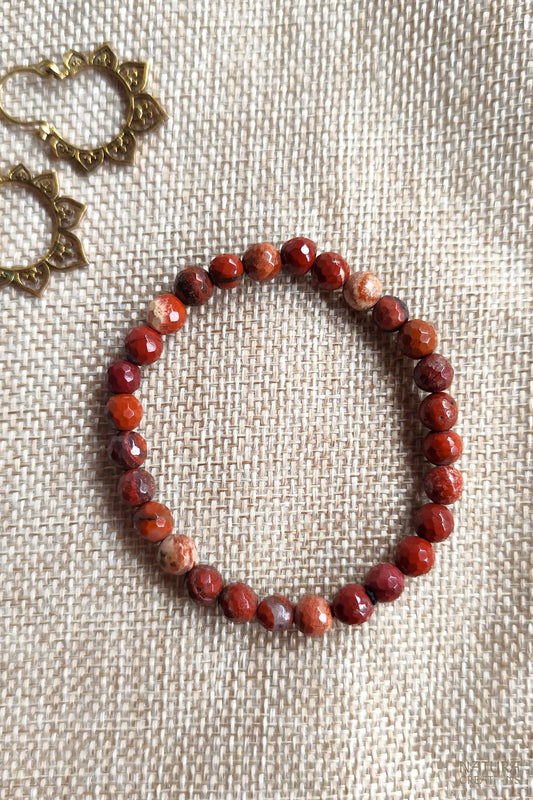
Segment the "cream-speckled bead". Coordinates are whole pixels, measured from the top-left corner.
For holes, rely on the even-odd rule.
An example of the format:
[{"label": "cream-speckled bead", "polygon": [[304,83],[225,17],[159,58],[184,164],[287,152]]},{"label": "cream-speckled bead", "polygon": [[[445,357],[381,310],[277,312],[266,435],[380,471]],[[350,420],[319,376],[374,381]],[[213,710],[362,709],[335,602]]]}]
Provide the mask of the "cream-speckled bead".
[{"label": "cream-speckled bead", "polygon": [[382,285],[378,277],[374,274],[370,272],[358,272],[351,275],[343,286],[343,295],[345,300],[350,307],[356,310],[361,311],[367,310],[375,305],[381,297],[383,293]]},{"label": "cream-speckled bead", "polygon": [[157,556],[158,563],[165,572],[177,576],[182,575],[190,571],[196,563],[198,555],[196,546],[192,540],[187,536],[183,534],[171,534],[164,539],[159,546]]}]

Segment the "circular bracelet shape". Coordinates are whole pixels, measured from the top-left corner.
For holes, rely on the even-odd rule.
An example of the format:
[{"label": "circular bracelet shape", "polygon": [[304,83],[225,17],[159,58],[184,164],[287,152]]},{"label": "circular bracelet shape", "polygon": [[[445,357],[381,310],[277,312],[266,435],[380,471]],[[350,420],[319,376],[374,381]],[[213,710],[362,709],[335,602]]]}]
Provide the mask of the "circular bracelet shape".
[{"label": "circular bracelet shape", "polygon": [[[460,498],[463,490],[463,476],[453,465],[462,454],[462,439],[452,430],[458,415],[456,400],[447,392],[455,374],[447,358],[436,353],[437,337],[434,326],[420,319],[410,319],[406,304],[393,295],[384,295],[379,278],[371,272],[351,272],[345,258],[331,251],[317,255],[316,243],[302,236],[287,241],[279,252],[271,243],[252,244],[241,258],[228,253],[214,257],[208,268],[188,267],[178,274],[172,292],[159,295],[149,305],[145,323],[132,329],[125,338],[126,357],[112,363],[107,371],[107,386],[112,394],[107,403],[108,416],[117,430],[106,447],[109,458],[122,472],[118,482],[119,496],[134,509],[133,522],[141,537],[157,546],[156,560],[166,573],[183,578],[190,598],[203,606],[217,605],[228,619],[240,624],[255,619],[268,631],[283,631],[293,626],[309,636],[321,636],[331,628],[335,619],[347,625],[360,625],[370,618],[376,604],[395,601],[404,590],[405,577],[416,577],[430,572],[435,560],[434,544],[444,541],[453,531],[454,520],[448,506]],[[154,478],[143,466],[148,451],[145,439],[136,431],[143,417],[143,406],[134,394],[140,386],[141,368],[155,362],[163,353],[163,337],[181,330],[186,320],[187,308],[208,302],[216,288],[225,291],[239,286],[245,273],[253,280],[263,282],[273,280],[283,267],[289,275],[300,276],[310,273],[314,288],[326,292],[341,290],[347,305],[358,312],[371,312],[376,328],[396,335],[400,352],[415,361],[414,382],[426,395],[419,405],[419,419],[428,430],[423,442],[423,455],[433,465],[424,478],[424,490],[430,501],[414,512],[413,534],[405,536],[395,548],[393,561],[375,564],[360,583],[349,583],[339,588],[331,601],[318,594],[306,594],[295,603],[278,593],[260,599],[252,587],[240,581],[227,582],[216,567],[199,561],[196,545],[186,534],[173,532],[173,515],[167,506],[155,501],[156,486]]]}]

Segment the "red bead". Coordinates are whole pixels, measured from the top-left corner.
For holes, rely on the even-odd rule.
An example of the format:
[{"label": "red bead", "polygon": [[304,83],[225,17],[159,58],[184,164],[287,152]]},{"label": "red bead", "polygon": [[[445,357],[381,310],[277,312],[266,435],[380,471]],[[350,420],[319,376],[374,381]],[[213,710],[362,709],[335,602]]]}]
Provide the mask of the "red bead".
[{"label": "red bead", "polygon": [[116,394],[109,398],[107,405],[108,414],[113,425],[119,430],[128,431],[132,430],[138,426],[143,416],[143,408],[141,403],[133,394]]},{"label": "red bead", "polygon": [[254,280],[261,282],[269,281],[276,277],[281,269],[281,258],[280,254],[274,246],[268,243],[259,243],[250,246],[243,255],[242,261],[244,269],[249,276]]},{"label": "red bead", "polygon": [[251,587],[241,582],[234,582],[226,585],[219,596],[219,602],[223,612],[226,617],[237,623],[243,623],[248,621],[253,618],[256,612],[258,604],[258,599],[257,595]]},{"label": "red bead", "polygon": [[430,324],[422,320],[416,319],[406,322],[400,329],[398,335],[398,343],[401,351],[407,356],[414,359],[419,359],[433,352],[437,344],[437,336],[434,327]]},{"label": "red bead", "polygon": [[281,258],[284,269],[289,274],[295,276],[301,276],[307,273],[311,268],[316,258],[317,250],[316,244],[312,240],[302,237],[296,237],[285,242],[281,250]]},{"label": "red bead", "polygon": [[441,542],[448,538],[454,528],[454,519],[450,510],[445,506],[432,503],[427,503],[416,511],[414,518],[414,526],[416,533],[419,537],[423,538],[430,542]]},{"label": "red bead", "polygon": [[376,601],[383,602],[391,602],[398,598],[404,590],[405,582],[403,574],[394,564],[385,562],[379,563],[370,569],[365,578],[364,585],[365,589],[375,597]]},{"label": "red bead", "polygon": [[326,599],[322,596],[314,594],[308,594],[301,598],[295,607],[294,612],[294,622],[297,628],[302,632],[308,635],[315,636],[320,636],[324,634],[332,627],[333,619],[330,605]]},{"label": "red bead", "polygon": [[425,438],[423,444],[423,454],[427,460],[436,465],[450,465],[459,459],[462,454],[463,448],[461,437],[454,431],[449,430],[441,432],[430,432]]},{"label": "red bead", "polygon": [[112,463],[123,470],[134,469],[142,465],[146,458],[147,452],[147,445],[145,439],[138,433],[134,431],[124,431],[114,435],[109,442],[107,449],[107,454]]},{"label": "red bead", "polygon": [[120,478],[118,484],[119,494],[125,502],[133,506],[139,506],[151,500],[155,494],[156,486],[153,476],[142,468],[125,471]]},{"label": "red bead", "polygon": [[395,562],[398,568],[406,575],[413,577],[419,576],[428,573],[434,564],[435,554],[431,543],[417,536],[408,536],[401,540],[395,549]]},{"label": "red bead", "polygon": [[358,584],[347,584],[338,590],[331,604],[331,608],[334,616],[342,622],[349,625],[358,625],[364,623],[372,615],[374,606],[364,587]]},{"label": "red bead", "polygon": [[372,309],[372,318],[377,327],[383,331],[392,332],[399,330],[409,317],[407,306],[398,298],[390,295],[385,295],[379,299]]},{"label": "red bead", "polygon": [[211,606],[215,604],[224,586],[224,581],[222,575],[215,567],[203,564],[198,564],[186,575],[186,586],[189,596],[196,602],[204,606]]},{"label": "red bead", "polygon": [[128,393],[133,393],[139,388],[141,376],[141,372],[138,366],[126,360],[118,360],[110,365],[107,372],[107,385],[110,391],[117,394]]},{"label": "red bead", "polygon": [[312,281],[314,287],[320,290],[327,291],[332,291],[341,288],[348,278],[350,273],[350,269],[347,263],[339,254],[332,252],[326,252],[320,254],[316,259],[311,269]]},{"label": "red bead", "polygon": [[148,308],[147,317],[148,325],[159,333],[163,335],[174,333],[181,329],[186,321],[187,311],[185,305],[173,294],[167,293],[154,298],[150,303]]},{"label": "red bead", "polygon": [[294,607],[292,602],[283,596],[278,594],[274,594],[264,598],[259,604],[256,613],[258,620],[263,627],[271,631],[282,631],[287,629],[292,625],[294,614]]},{"label": "red bead", "polygon": [[187,306],[199,306],[205,304],[212,297],[214,289],[213,283],[207,271],[202,268],[190,266],[186,268],[177,275],[174,286],[174,293],[179,300]]},{"label": "red bead", "polygon": [[229,289],[237,287],[242,281],[244,272],[244,268],[240,259],[236,256],[232,254],[222,254],[215,257],[210,263],[209,272],[211,279],[216,286],[222,289]]},{"label": "red bead", "polygon": [[424,391],[431,392],[440,392],[446,390],[451,385],[454,375],[454,371],[449,361],[441,355],[436,353],[432,353],[419,360],[414,369],[414,379],[417,386]]},{"label": "red bead", "polygon": [[126,349],[130,357],[135,364],[146,365],[153,363],[159,358],[163,350],[163,341],[161,335],[149,326],[141,325],[131,330],[126,337],[125,344]]},{"label": "red bead", "polygon": [[143,504],[134,512],[133,521],[135,526],[142,537],[148,541],[155,543],[163,540],[172,532],[174,523],[170,509],[161,503],[151,501]]},{"label": "red bead", "polygon": [[425,476],[424,483],[424,489],[428,497],[435,503],[449,505],[455,502],[460,498],[463,491],[463,479],[461,473],[454,466],[436,466]]},{"label": "red bead", "polygon": [[438,392],[427,396],[420,404],[419,409],[419,417],[421,422],[428,428],[434,431],[448,431],[454,426],[458,418],[458,406],[456,400],[450,394],[443,392]]}]

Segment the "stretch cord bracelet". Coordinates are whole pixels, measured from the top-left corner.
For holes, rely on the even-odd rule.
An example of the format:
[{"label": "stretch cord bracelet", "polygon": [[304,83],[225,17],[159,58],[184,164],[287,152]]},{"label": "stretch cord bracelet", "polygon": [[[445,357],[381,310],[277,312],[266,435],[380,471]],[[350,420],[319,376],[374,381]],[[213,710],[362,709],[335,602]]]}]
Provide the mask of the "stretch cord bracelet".
[{"label": "stretch cord bracelet", "polygon": [[[110,419],[117,430],[106,449],[112,462],[123,471],[117,486],[122,499],[134,508],[134,524],[143,538],[157,545],[157,561],[164,571],[174,576],[184,576],[189,597],[204,606],[219,605],[227,618],[241,624],[255,617],[266,630],[285,630],[294,625],[305,634],[319,637],[332,627],[334,617],[347,625],[359,625],[369,619],[377,602],[392,602],[404,591],[405,576],[413,577],[428,573],[435,561],[434,543],[444,541],[453,531],[454,520],[448,506],[460,498],[463,488],[462,474],[452,465],[462,454],[462,440],[452,429],[459,415],[455,399],[447,391],[455,374],[448,360],[435,352],[437,337],[433,326],[420,319],[409,320],[407,307],[399,298],[383,294],[380,280],[370,272],[351,273],[348,264],[338,253],[326,252],[318,255],[315,243],[300,236],[285,243],[279,252],[272,244],[262,243],[250,246],[241,259],[231,254],[218,255],[211,261],[209,271],[196,267],[188,267],[177,275],[173,293],[161,294],[150,303],[145,324],[131,330],[124,341],[128,359],[115,361],[107,371],[107,387],[113,393],[107,404]],[[295,277],[310,272],[313,284],[320,291],[340,290],[348,306],[360,312],[372,309],[372,318],[378,329],[397,334],[399,351],[417,362],[413,372],[416,385],[428,394],[419,405],[419,418],[429,431],[423,442],[423,455],[433,466],[424,478],[424,490],[431,501],[417,510],[414,516],[414,535],[405,536],[395,548],[393,563],[379,563],[370,570],[361,584],[349,583],[340,588],[331,602],[321,595],[307,594],[294,605],[289,599],[277,593],[260,600],[251,586],[241,582],[226,583],[215,566],[199,563],[196,544],[185,534],[173,532],[173,517],[168,507],[153,500],[156,488],[153,476],[142,467],[148,450],[144,439],[136,430],[143,416],[143,407],[133,393],[140,387],[141,367],[155,362],[163,352],[163,336],[179,331],[186,321],[187,306],[199,306],[210,300],[215,286],[225,291],[239,286],[245,273],[255,281],[271,281],[282,269]]]}]

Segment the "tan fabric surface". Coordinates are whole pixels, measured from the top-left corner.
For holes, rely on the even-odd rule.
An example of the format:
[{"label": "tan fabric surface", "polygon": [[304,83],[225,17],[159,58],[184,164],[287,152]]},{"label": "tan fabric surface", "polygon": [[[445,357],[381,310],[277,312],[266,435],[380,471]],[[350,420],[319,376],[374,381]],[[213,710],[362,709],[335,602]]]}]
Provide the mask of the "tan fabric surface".
[{"label": "tan fabric surface", "polygon": [[[219,800],[443,800],[451,798],[531,798],[532,324],[532,173],[533,7],[530,0],[444,2],[268,1],[74,3],[3,1],[0,19],[2,69],[110,42],[122,60],[150,59],[150,89],[170,114],[166,126],[141,140],[134,168],[106,166],[88,178],[53,160],[32,133],[0,124],[0,169],[24,161],[34,172],[57,168],[62,191],[89,204],[79,232],[91,262],[86,270],[54,278],[42,300],[2,290],[1,552],[0,793],[1,799]],[[297,632],[272,636],[256,625],[236,628],[215,611],[196,608],[154,565],[153,550],[140,543],[115,492],[116,473],[105,459],[104,370],[156,291],[169,288],[177,268],[266,239],[280,243],[298,233],[345,254],[354,269],[373,268],[387,287],[439,328],[440,348],[456,365],[466,493],[457,510],[456,533],[438,549],[434,571],[409,583],[398,603],[380,607],[361,631],[337,626],[322,640],[310,641]],[[226,576],[250,581],[258,592],[332,592],[344,581],[358,580],[408,532],[424,474],[410,361],[397,356],[391,337],[377,335],[368,316],[357,317],[336,298],[317,296],[304,281],[281,278],[272,285],[246,284],[195,312],[143,380],[146,417],[141,429],[150,444],[149,464],[181,530],[195,537],[203,560],[218,564]],[[114,94],[101,81],[79,78],[54,117],[73,138],[112,132],[120,117]],[[46,226],[35,204],[0,194],[3,262],[45,240]],[[39,94],[25,84],[16,100],[21,109]]]}]

